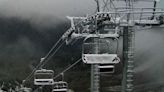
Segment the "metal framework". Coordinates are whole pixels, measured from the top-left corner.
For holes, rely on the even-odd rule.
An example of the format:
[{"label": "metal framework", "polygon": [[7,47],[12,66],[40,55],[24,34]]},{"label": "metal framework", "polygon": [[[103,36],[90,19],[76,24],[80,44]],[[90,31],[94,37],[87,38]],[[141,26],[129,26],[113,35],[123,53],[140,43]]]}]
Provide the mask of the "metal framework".
[{"label": "metal framework", "polygon": [[[30,79],[32,75],[32,74],[37,75],[39,74],[40,70],[37,69],[39,69],[47,63],[47,62],[60,48],[63,44],[65,41],[67,45],[68,44],[72,44],[79,39],[83,38],[84,40],[84,45],[89,44],[85,42],[89,38],[93,38],[93,42],[95,43],[94,48],[94,54],[84,53],[82,54],[82,58],[83,62],[91,64],[91,92],[99,92],[100,84],[99,86],[100,80],[100,73],[101,73],[100,69],[105,68],[114,68],[114,66],[102,66],[99,64],[111,64],[113,65],[119,63],[119,59],[117,53],[111,54],[112,53],[104,54],[100,54],[99,51],[100,46],[99,48],[100,41],[96,38],[102,39],[106,38],[111,39],[118,39],[120,35],[119,33],[123,30],[123,61],[124,65],[123,69],[122,92],[134,92],[133,78],[134,74],[133,67],[134,69],[134,48],[135,44],[134,41],[135,37],[135,33],[134,26],[142,26],[140,27],[149,26],[159,26],[164,24],[164,17],[163,13],[164,13],[163,9],[157,8],[156,9],[156,5],[157,1],[155,0],[95,0],[97,5],[96,9],[96,13],[92,15],[81,17],[71,17],[67,16],[68,20],[69,18],[71,22],[71,27],[66,31],[49,52],[32,72],[25,80],[26,81]],[[37,80],[36,76],[33,83],[36,85],[51,85],[55,84],[54,79],[59,76],[62,74],[60,74],[55,77],[52,77],[45,80],[41,79]],[[134,7],[134,4],[138,2],[150,2],[154,3],[154,6],[150,8],[138,8]],[[78,61],[73,64],[61,73],[67,72],[66,71],[68,70],[80,61],[81,59],[78,60]],[[122,2],[124,6],[122,7],[117,6],[117,2]],[[63,43],[59,45],[59,44],[63,39]],[[41,70],[43,75],[45,70]],[[41,81],[42,83],[37,82],[37,81]],[[42,82],[49,81],[45,83]],[[53,92],[57,92],[55,91],[53,90]],[[103,61],[101,62],[98,61]]]},{"label": "metal framework", "polygon": [[[65,39],[68,44],[75,41],[80,38],[89,37],[98,37],[102,38],[115,37],[119,37],[118,31],[119,32],[120,31],[120,27],[122,27],[123,31],[123,37],[124,41],[123,50],[123,57],[124,66],[123,73],[122,88],[122,92],[132,92],[134,91],[133,82],[133,78],[134,74],[133,70],[134,66],[134,40],[135,35],[134,26],[141,26],[143,27],[148,25],[151,26],[159,26],[163,24],[164,18],[162,14],[164,13],[163,9],[157,8],[156,7],[156,1],[152,0],[95,0],[97,4],[97,13],[90,16],[82,17],[68,17],[71,21],[71,28],[63,35],[63,39]],[[93,65],[91,69],[91,92],[99,92],[99,71],[98,66],[100,65]],[[137,2],[155,2],[154,6],[151,8],[137,8],[133,5]],[[115,33],[112,34],[110,33],[101,34],[100,29],[103,27],[105,30],[105,26],[110,25],[115,27]],[[120,7],[116,6],[115,2],[125,2],[125,6],[124,7]],[[88,58],[83,58],[84,60],[83,61],[87,62]],[[95,58],[91,60],[97,61],[95,60],[99,60]],[[96,49],[94,53],[98,53]],[[77,23],[74,22],[76,21]]]}]

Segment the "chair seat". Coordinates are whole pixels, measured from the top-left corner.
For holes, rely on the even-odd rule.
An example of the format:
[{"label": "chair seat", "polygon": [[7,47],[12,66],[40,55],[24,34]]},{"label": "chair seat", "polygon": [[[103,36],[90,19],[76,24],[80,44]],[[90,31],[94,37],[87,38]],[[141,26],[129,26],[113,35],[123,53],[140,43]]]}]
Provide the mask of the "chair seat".
[{"label": "chair seat", "polygon": [[117,56],[117,54],[83,54],[82,58],[84,63],[91,64],[114,64],[119,63],[120,60],[119,59]]}]

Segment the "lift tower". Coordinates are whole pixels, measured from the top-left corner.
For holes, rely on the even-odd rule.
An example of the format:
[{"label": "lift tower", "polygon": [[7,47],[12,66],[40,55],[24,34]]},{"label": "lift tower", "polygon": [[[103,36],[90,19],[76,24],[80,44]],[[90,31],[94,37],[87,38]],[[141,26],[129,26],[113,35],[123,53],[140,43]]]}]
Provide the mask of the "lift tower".
[{"label": "lift tower", "polygon": [[[99,92],[100,90],[100,70],[99,66],[101,65],[98,64],[92,64],[91,67],[91,92]],[[96,7],[97,10],[95,11],[99,13],[104,12],[109,12],[110,11],[109,8],[109,3],[113,2],[110,0],[95,0],[95,1],[97,5],[97,9]],[[96,44],[95,47],[95,53],[98,54],[99,52],[98,53],[99,46],[98,45],[99,43],[97,39],[94,40]],[[99,27],[97,22],[97,18],[96,20],[96,32],[99,32],[97,31],[99,28],[97,27]],[[110,7],[113,7],[111,5],[110,3]]]},{"label": "lift tower", "polygon": [[[90,88],[91,92],[99,92],[100,84],[100,75],[99,71],[100,71],[98,67],[99,67],[99,64],[92,64],[91,67],[91,84],[90,82],[91,86],[90,85],[91,89]],[[95,49],[95,53],[98,53],[98,41],[99,40],[95,39],[94,40],[96,44],[95,47],[96,45]],[[97,4],[97,10],[95,11],[100,12],[100,9],[99,0],[95,0]],[[97,21],[96,24],[97,26]],[[96,29],[97,29],[97,28],[96,27]]]},{"label": "lift tower", "polygon": [[135,42],[134,44],[135,39],[134,38],[135,34],[134,29],[134,22],[133,24],[134,20],[134,16],[132,12],[133,12],[133,3],[134,3],[133,0],[125,0],[126,3],[126,7],[131,10],[132,10],[132,11],[127,14],[127,25],[123,26],[123,63],[124,61],[123,66],[123,73],[122,88],[122,92],[132,92],[134,91],[133,87],[134,88],[133,82],[134,70],[133,71],[134,67],[134,46]]}]

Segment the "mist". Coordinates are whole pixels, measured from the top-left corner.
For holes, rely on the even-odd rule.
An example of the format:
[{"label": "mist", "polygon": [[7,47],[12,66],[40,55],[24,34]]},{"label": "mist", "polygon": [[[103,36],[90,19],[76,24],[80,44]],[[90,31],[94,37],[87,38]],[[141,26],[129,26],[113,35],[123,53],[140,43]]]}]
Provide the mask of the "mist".
[{"label": "mist", "polygon": [[135,54],[135,68],[136,78],[136,82],[143,83],[159,83],[163,82],[164,84],[164,78],[163,80],[164,73],[163,69],[164,65],[164,48],[164,41],[163,43],[164,37],[163,38],[164,32],[164,28],[153,28],[151,29],[141,30],[137,32],[136,32],[135,49],[136,47]]},{"label": "mist", "polygon": [[92,7],[96,7],[95,4],[94,0],[0,0],[0,14],[4,16],[5,17],[18,17],[24,19],[29,19],[32,23],[43,26],[47,25],[45,26],[53,25],[58,22],[67,20],[66,19],[66,16],[79,16],[88,14],[92,12],[94,13],[95,9],[95,8]]},{"label": "mist", "polygon": [[[94,0],[0,0],[0,17],[6,21],[9,17],[10,18],[16,17],[18,19],[13,21],[24,21],[22,22],[10,22],[14,20],[10,20],[5,23],[1,20],[0,30],[1,34],[1,40],[0,47],[4,49],[0,53],[1,60],[6,62],[11,61],[16,62],[17,60],[27,62],[31,61],[36,63],[36,61],[46,54],[53,44],[62,34],[64,32],[69,28],[69,23],[65,16],[84,16],[87,14],[91,14],[95,12],[96,8]],[[146,83],[164,81],[163,77],[164,75],[163,66],[164,68],[164,48],[164,41],[163,43],[164,37],[164,28],[152,28],[154,29],[141,30],[136,32],[135,45],[136,50],[135,57],[135,65],[136,81],[140,81],[137,83]],[[10,73],[14,73],[20,71],[18,68],[14,72],[10,70]],[[5,70],[8,71],[9,64]],[[57,57],[56,61],[60,61]],[[140,76],[144,76],[141,80]],[[164,5],[161,2],[159,5]],[[43,28],[47,28],[44,31]],[[2,72],[5,69],[1,69]],[[12,76],[10,74],[6,76]],[[153,5],[150,4],[146,6]],[[1,25],[4,23],[6,25]],[[13,67],[14,65],[16,63],[13,63]],[[27,25],[23,25],[27,23]],[[59,57],[62,58],[64,57]]]}]

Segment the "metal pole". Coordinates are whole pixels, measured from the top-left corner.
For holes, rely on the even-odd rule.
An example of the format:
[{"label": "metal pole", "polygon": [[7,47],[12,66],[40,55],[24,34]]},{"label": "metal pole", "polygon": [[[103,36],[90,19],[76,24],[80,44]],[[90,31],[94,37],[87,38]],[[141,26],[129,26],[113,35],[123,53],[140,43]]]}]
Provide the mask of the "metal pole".
[{"label": "metal pole", "polygon": [[43,87],[41,85],[40,90],[40,92],[43,92]]},{"label": "metal pole", "polygon": [[134,33],[133,26],[125,26],[123,32],[124,32],[123,35],[123,62],[124,60],[123,66],[124,64],[123,69],[123,73],[122,88],[122,92],[133,92],[134,88],[133,90],[133,82],[134,70],[133,72],[134,66]]},{"label": "metal pole", "polygon": [[154,19],[155,15],[156,8],[157,4],[157,2],[158,1],[154,0],[154,7],[153,5],[154,9],[153,7],[153,13],[151,19],[152,21]]},{"label": "metal pole", "polygon": [[95,65],[91,65],[91,92],[99,92],[99,77],[100,79],[99,74],[99,69],[97,64],[93,64]]},{"label": "metal pole", "polygon": [[[91,92],[99,92],[99,85],[100,83],[99,84],[100,80],[99,70],[98,66],[100,65],[96,64],[92,64],[91,67]],[[95,43],[96,43],[95,52],[96,53],[98,53],[98,39],[94,39]]]},{"label": "metal pole", "polygon": [[61,73],[62,81],[64,81],[64,73]]},{"label": "metal pole", "polygon": [[100,12],[100,7],[99,0],[96,0],[97,6],[97,12]]},{"label": "metal pole", "polygon": [[[91,92],[99,92],[99,83],[100,85],[99,80],[100,82],[99,68],[98,69],[99,64],[92,64],[91,67]],[[95,51],[95,53],[98,53],[98,39],[95,38],[94,40],[96,44]],[[97,12],[100,12],[100,5],[99,0],[95,0],[97,4]],[[96,24],[97,26],[97,22],[96,20]]]},{"label": "metal pole", "polygon": [[[127,26],[124,26],[123,31],[123,58],[124,64],[123,69],[123,73],[122,88],[122,92],[134,92],[133,78],[134,74],[134,48],[135,42],[134,42],[135,37],[134,26],[133,28],[134,24],[132,23],[133,21],[134,15],[132,13],[128,13],[130,14],[127,14]],[[126,3],[129,8],[133,9],[133,0],[127,0]]]},{"label": "metal pole", "polygon": [[122,92],[127,92],[125,91],[126,89],[126,78],[127,64],[128,58],[127,57],[128,47],[127,49],[128,45],[128,30],[127,32],[128,28],[127,26],[123,28],[123,74],[122,87]]}]

